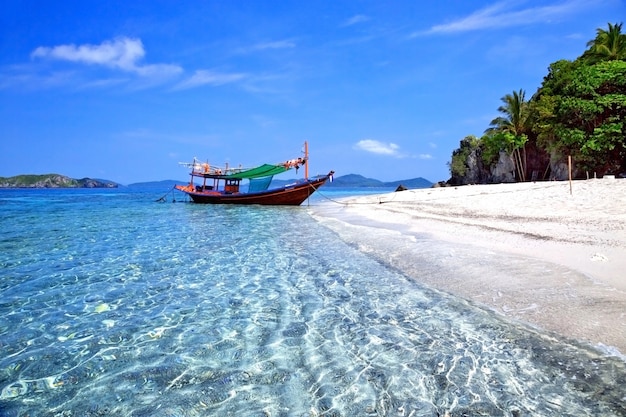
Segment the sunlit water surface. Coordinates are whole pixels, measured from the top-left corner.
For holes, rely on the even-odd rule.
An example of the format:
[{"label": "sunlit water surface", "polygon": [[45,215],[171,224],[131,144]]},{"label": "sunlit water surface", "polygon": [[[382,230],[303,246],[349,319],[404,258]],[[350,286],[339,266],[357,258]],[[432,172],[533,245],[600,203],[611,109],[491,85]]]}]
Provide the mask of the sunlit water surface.
[{"label": "sunlit water surface", "polygon": [[626,374],[623,361],[597,354],[581,346],[521,327],[445,294],[429,290],[344,243],[309,215],[306,205],[295,208],[216,206],[154,202],[161,195],[133,190],[0,190],[0,416],[409,416],[626,416]]}]

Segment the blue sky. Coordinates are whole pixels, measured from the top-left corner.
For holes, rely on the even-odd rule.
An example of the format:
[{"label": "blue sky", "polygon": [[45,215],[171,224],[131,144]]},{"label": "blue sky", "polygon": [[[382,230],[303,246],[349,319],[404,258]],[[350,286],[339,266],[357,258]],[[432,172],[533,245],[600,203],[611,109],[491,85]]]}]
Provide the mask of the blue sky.
[{"label": "blue sky", "polygon": [[197,157],[218,166],[223,164],[251,166],[267,162],[278,162],[300,156],[304,140],[309,142],[311,175],[335,170],[338,176],[353,173],[387,181],[421,177],[434,181],[449,179],[448,160],[462,138],[470,134],[480,136],[497,113],[501,96],[523,88],[529,98],[540,85],[550,62],[578,57],[599,28],[626,20],[626,6],[623,0],[471,1],[460,0],[418,1],[287,1],[47,1],[10,0],[3,2],[0,23],[0,175],[60,173],[75,178],[89,177],[109,179],[123,184],[164,179],[187,179],[187,171],[177,163]]}]

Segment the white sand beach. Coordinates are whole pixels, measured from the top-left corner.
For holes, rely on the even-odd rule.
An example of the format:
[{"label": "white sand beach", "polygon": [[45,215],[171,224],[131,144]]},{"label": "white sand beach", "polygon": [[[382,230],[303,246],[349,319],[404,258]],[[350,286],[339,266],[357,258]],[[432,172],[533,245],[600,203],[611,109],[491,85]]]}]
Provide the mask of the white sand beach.
[{"label": "white sand beach", "polygon": [[[464,298],[505,316],[617,354],[626,355],[626,179],[593,179],[582,181],[566,182],[547,182],[449,187],[414,190],[344,199],[312,207],[313,214],[320,222],[337,231],[347,240],[426,285]],[[424,243],[433,240],[452,244],[444,257],[441,251],[433,255],[439,261],[463,269],[463,275],[442,279],[435,271],[425,274],[413,260],[416,250],[425,251]]]}]

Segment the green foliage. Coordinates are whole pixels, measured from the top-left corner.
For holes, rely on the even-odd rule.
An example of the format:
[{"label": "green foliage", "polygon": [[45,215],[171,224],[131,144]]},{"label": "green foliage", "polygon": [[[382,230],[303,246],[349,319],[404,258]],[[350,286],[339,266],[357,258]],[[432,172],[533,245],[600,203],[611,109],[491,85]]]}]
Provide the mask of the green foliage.
[{"label": "green foliage", "polygon": [[505,139],[501,137],[507,134],[500,133],[498,134],[486,134],[481,137],[482,153],[482,159],[484,164],[489,166],[497,162],[498,157],[499,153],[503,148]]},{"label": "green foliage", "polygon": [[510,155],[524,146],[528,140],[528,136],[524,134],[516,135],[514,133],[506,131],[502,131],[484,135],[481,139],[483,156],[483,161],[487,164],[491,164],[497,161],[499,153],[503,151]]},{"label": "green foliage", "polygon": [[485,131],[486,135],[483,139],[484,145],[484,151],[483,156],[484,160],[487,164],[491,164],[496,161],[496,157],[500,151],[504,151],[514,158],[517,174],[522,181],[525,180],[526,164],[526,160],[520,155],[520,149],[523,149],[528,139],[527,132],[529,131],[530,121],[529,105],[525,100],[525,93],[521,88],[518,93],[514,90],[512,94],[508,94],[501,98],[503,105],[497,109],[504,116],[497,117],[490,123],[490,127]]},{"label": "green foliage", "polygon": [[528,129],[528,118],[527,103],[525,100],[525,91],[520,89],[519,92],[515,91],[511,94],[508,94],[500,99],[504,104],[498,108],[498,112],[502,113],[503,115],[492,120],[489,127],[485,133],[508,132],[516,136],[522,136]]},{"label": "green foliage", "polygon": [[553,70],[545,80],[531,107],[533,114],[533,127],[543,145],[564,155],[571,154],[583,169],[602,172],[624,168],[625,163],[624,158],[626,147],[626,132],[623,121],[626,117],[626,62],[617,60],[588,64],[583,59],[569,65],[561,62],[550,68]]},{"label": "green foliage", "polygon": [[88,178],[78,179],[69,178],[69,177],[57,174],[45,174],[43,175],[21,175],[10,177],[0,177],[0,188],[75,188],[79,187],[98,188],[114,188],[118,185],[112,182],[96,180]]},{"label": "green foliage", "polygon": [[586,43],[589,48],[581,57],[586,61],[592,64],[604,60],[626,60],[626,34],[621,34],[622,23],[614,24],[608,23],[608,30],[598,28],[596,33],[596,38]]},{"label": "green foliage", "polygon": [[460,145],[458,149],[454,150],[452,156],[451,160],[448,164],[452,178],[453,177],[457,176],[462,177],[466,175],[468,168],[467,163],[469,155],[474,151],[480,147],[480,140],[471,134],[460,141]]},{"label": "green foliage", "polygon": [[48,182],[52,181],[53,179],[59,182],[68,186],[74,186],[77,184],[76,180],[61,176],[57,174],[51,174],[35,175],[32,174],[28,175],[20,175],[12,177],[0,177],[0,183],[9,183],[17,187],[28,187],[33,186],[39,183]]},{"label": "green foliage", "polygon": [[450,167],[451,173],[463,176],[467,171],[467,158],[473,150],[478,150],[487,166],[492,165],[497,161],[499,152],[504,151],[514,158],[519,179],[524,180],[526,171],[526,148],[530,137],[538,148],[552,155],[571,155],[579,169],[600,173],[626,171],[626,35],[621,33],[623,23],[609,24],[607,29],[597,29],[596,37],[587,43],[588,49],[575,61],[560,60],[551,64],[541,86],[528,103],[523,90],[515,91],[502,97],[502,105],[497,109],[502,115],[492,120],[481,140],[468,136],[461,143],[460,148],[454,151]]},{"label": "green foliage", "polygon": [[542,95],[530,102],[530,117],[532,120],[532,125],[531,129],[537,137],[537,146],[549,152],[553,151],[555,146],[557,136],[554,125],[556,118],[555,113],[558,98],[556,96]]}]

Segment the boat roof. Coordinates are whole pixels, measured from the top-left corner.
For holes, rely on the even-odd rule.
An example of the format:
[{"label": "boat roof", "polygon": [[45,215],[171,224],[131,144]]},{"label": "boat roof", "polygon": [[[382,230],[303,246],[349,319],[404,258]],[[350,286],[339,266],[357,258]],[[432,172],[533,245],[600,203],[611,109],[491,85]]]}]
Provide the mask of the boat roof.
[{"label": "boat roof", "polygon": [[233,169],[225,169],[223,172],[221,169],[212,167],[209,169],[209,164],[200,164],[195,162],[190,164],[180,163],[192,167],[191,176],[227,180],[236,180],[262,178],[276,175],[287,171],[298,166],[289,163],[277,164],[264,164],[257,167],[246,169],[239,168]]},{"label": "boat roof", "polygon": [[231,168],[227,167],[223,169],[212,166],[208,163],[201,163],[195,157],[192,163],[180,163],[180,164],[191,168],[191,175],[197,177],[211,178],[215,179],[228,180],[256,179],[257,178],[269,177],[286,172],[294,168],[297,169],[306,163],[306,158],[291,159],[282,163],[270,164],[265,164],[251,168]]},{"label": "boat roof", "polygon": [[253,168],[242,171],[224,175],[222,177],[226,179],[249,179],[258,178],[276,175],[287,171],[292,168],[284,165],[263,164],[263,165]]}]

